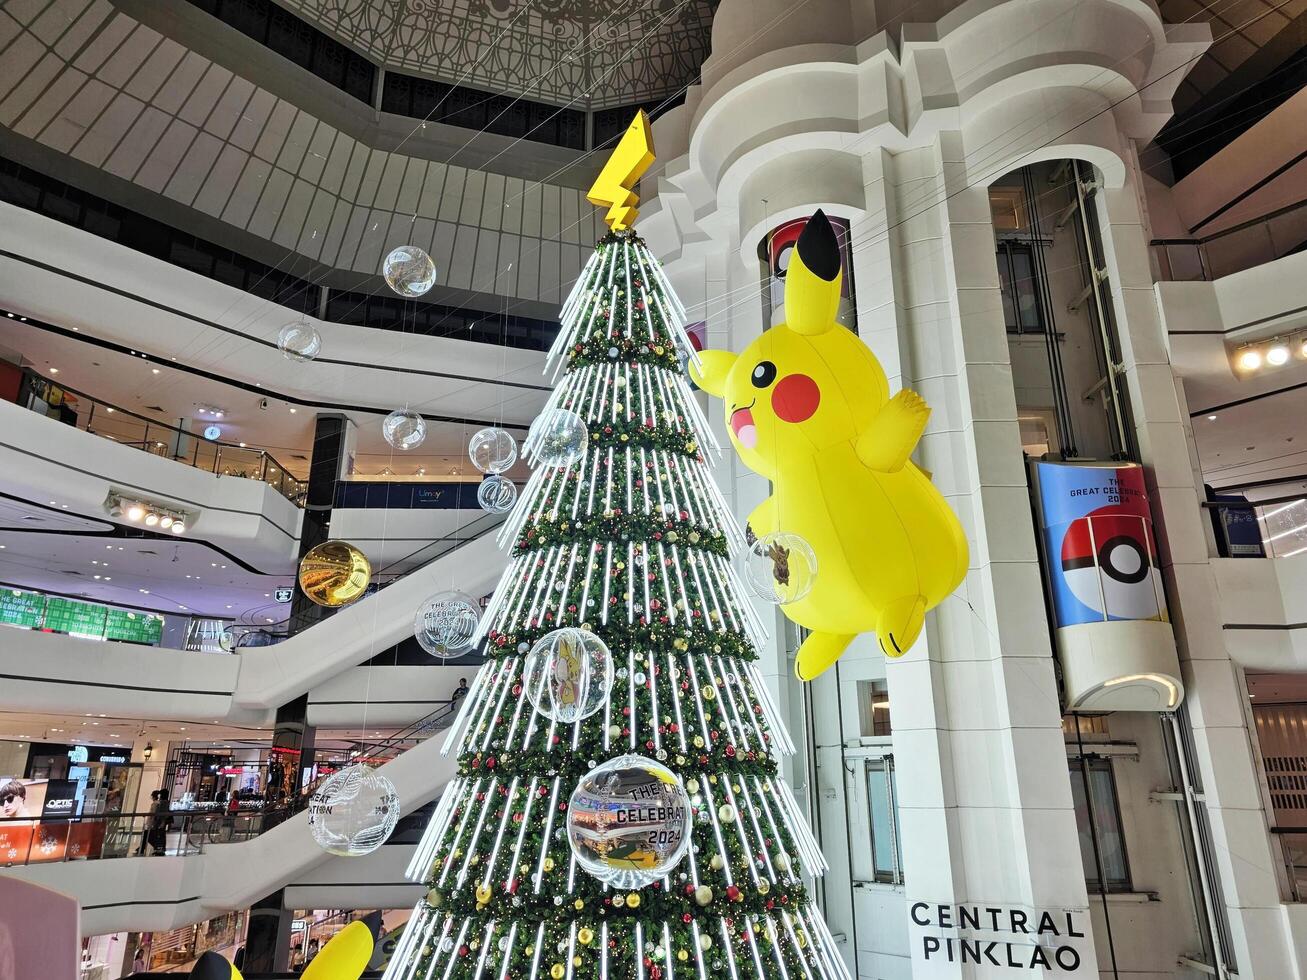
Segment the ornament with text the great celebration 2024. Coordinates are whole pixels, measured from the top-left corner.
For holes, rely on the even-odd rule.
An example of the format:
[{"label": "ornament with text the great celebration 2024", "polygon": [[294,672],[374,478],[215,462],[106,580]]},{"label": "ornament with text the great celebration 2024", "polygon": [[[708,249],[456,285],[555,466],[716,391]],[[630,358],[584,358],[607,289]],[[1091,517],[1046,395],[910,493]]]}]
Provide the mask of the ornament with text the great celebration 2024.
[{"label": "ornament with text the great celebration 2024", "polygon": [[[968,547],[960,523],[928,476],[909,459],[924,430],[931,410],[917,394],[905,388],[890,398],[886,374],[868,346],[836,320],[842,272],[838,243],[827,217],[818,210],[799,236],[785,279],[786,322],[765,331],[740,354],[707,350],[691,368],[693,381],[722,400],[732,443],[746,466],[772,481],[773,494],[749,515],[751,536],[796,535],[810,546],[818,568],[807,594],[780,606],[788,618],[811,631],[796,657],[796,674],[806,681],[828,669],[859,633],[874,631],[886,656],[902,656],[919,637],[926,611],[946,598],[962,580],[968,565]],[[790,557],[784,547],[773,549],[778,570]]]}]

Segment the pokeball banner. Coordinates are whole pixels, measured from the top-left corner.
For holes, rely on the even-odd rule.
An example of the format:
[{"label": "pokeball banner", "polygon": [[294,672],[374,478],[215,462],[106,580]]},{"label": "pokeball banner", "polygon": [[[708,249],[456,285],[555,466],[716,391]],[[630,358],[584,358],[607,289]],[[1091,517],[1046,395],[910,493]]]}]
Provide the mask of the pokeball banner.
[{"label": "pokeball banner", "polygon": [[1141,466],[1102,466],[1039,462],[1035,464],[1048,579],[1057,628],[1113,620],[1167,620],[1167,616],[1149,500]]}]

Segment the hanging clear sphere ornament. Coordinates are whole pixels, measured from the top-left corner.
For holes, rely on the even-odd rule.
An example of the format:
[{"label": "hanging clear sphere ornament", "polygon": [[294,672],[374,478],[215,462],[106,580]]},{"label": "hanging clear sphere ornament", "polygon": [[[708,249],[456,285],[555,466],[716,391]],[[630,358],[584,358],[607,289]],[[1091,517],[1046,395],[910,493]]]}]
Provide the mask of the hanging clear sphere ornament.
[{"label": "hanging clear sphere ornament", "polygon": [[316,843],[330,854],[346,857],[361,856],[374,851],[386,841],[395,827],[400,815],[399,798],[391,781],[372,768],[362,764],[355,764],[329,776],[312,796],[308,809],[308,819],[310,830]]},{"label": "hanging clear sphere ornament", "polygon": [[436,594],[424,602],[415,616],[414,629],[416,639],[427,653],[438,658],[447,659],[469,650],[480,619],[480,608],[466,593],[452,590]]},{"label": "hanging clear sphere ornament", "polygon": [[566,409],[556,408],[547,411],[538,417],[532,424],[528,439],[532,441],[537,459],[543,464],[553,466],[566,466],[579,459],[584,455],[589,436],[585,422],[576,414]]},{"label": "hanging clear sphere ornament", "polygon": [[392,447],[405,451],[421,446],[426,436],[426,423],[422,416],[406,409],[393,411],[384,419],[382,427],[383,436]]},{"label": "hanging clear sphere ornament", "polygon": [[501,428],[489,427],[480,430],[473,435],[469,443],[469,457],[474,466],[481,472],[492,474],[499,474],[509,469],[516,461],[518,453],[517,443],[510,433]]},{"label": "hanging clear sphere ornament", "polygon": [[299,320],[287,324],[279,331],[277,344],[279,349],[287,359],[301,362],[311,360],[317,356],[321,349],[322,343],[321,335],[314,326],[306,320]]},{"label": "hanging clear sphere ornament", "polygon": [[477,496],[478,502],[482,509],[492,514],[501,514],[506,513],[512,509],[517,499],[517,489],[514,483],[506,478],[497,474],[486,477],[478,488]]},{"label": "hanging clear sphere ornament", "polygon": [[691,841],[691,811],[689,798],[679,778],[670,769],[650,759],[633,754],[618,757],[585,773],[571,795],[566,818],[567,836],[576,859],[585,871],[614,888],[629,889],[642,888],[670,873],[683,860]]},{"label": "hanging clear sphere ornament", "polygon": [[817,558],[812,548],[803,537],[789,532],[773,532],[755,540],[743,554],[744,579],[752,595],[769,603],[785,605],[803,598],[811,591],[817,572]]},{"label": "hanging clear sphere ornament", "polygon": [[414,298],[424,295],[435,285],[437,277],[435,265],[429,254],[419,247],[412,245],[405,245],[392,250],[386,257],[383,263],[383,275],[390,288],[399,295],[408,298]]},{"label": "hanging clear sphere ornament", "polygon": [[607,700],[613,684],[614,668],[610,652],[601,639],[587,630],[576,628],[562,628],[550,632],[533,646],[524,664],[523,681],[527,696],[536,710],[555,721],[570,724],[595,714]]}]

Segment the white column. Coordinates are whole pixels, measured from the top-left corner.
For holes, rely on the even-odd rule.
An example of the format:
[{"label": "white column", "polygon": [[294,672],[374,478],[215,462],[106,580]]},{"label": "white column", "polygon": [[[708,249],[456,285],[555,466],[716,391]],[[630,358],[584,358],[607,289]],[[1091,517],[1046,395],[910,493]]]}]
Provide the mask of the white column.
[{"label": "white column", "polygon": [[[919,921],[909,927],[914,977],[1011,977],[1006,955],[1030,957],[1032,945],[1072,947],[1078,967],[1056,971],[1059,977],[1098,976],[1051,651],[1002,313],[987,191],[967,184],[961,136],[946,132],[932,148],[866,157],[867,216],[854,227],[860,331],[884,363],[893,390],[907,384],[926,398],[934,410],[918,456],[964,524],[970,547],[970,569],[960,589],[928,617],[924,637],[907,655],[887,665],[908,904]],[[997,940],[999,963],[961,964],[956,942],[959,938]],[[958,906],[999,909],[998,928],[958,929]],[[1062,933],[1039,937],[1012,932],[1011,911],[1027,914],[1032,928],[1046,910]],[[1067,936],[1067,914],[1083,936]]]},{"label": "white column", "polygon": [[1095,195],[1130,407],[1141,462],[1145,465],[1162,563],[1186,689],[1185,705],[1192,732],[1216,862],[1239,975],[1292,978],[1296,970],[1288,943],[1277,875],[1279,859],[1268,832],[1244,710],[1246,695],[1225,645],[1214,576],[1209,561],[1207,519],[1201,508],[1201,478],[1196,478],[1188,449],[1190,432],[1187,406],[1171,368],[1148,261],[1147,239],[1140,217],[1137,197],[1128,177],[1124,187],[1106,189]]}]

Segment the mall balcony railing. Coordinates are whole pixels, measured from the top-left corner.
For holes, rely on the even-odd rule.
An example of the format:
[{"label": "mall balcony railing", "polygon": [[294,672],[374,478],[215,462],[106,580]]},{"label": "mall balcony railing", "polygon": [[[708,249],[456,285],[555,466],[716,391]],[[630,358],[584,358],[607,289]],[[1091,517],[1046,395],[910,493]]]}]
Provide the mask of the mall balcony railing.
[{"label": "mall balcony railing", "polygon": [[[1307,496],[1302,493],[1270,496],[1251,500],[1229,488],[1209,492],[1202,505],[1211,517],[1219,557],[1242,558],[1285,558],[1307,553]],[[1255,487],[1238,488],[1244,492]],[[1276,482],[1302,482],[1297,480]]]},{"label": "mall balcony railing", "polygon": [[[306,808],[317,787],[328,774],[323,775],[290,802],[267,807],[258,801],[231,814],[219,809],[173,809],[162,815],[156,811],[96,814],[52,818],[27,816],[0,818],[0,869],[30,864],[156,856],[183,856],[203,853],[209,845],[242,842],[270,831]],[[380,765],[451,725],[461,704],[455,697],[405,728],[375,742],[362,745],[350,752],[350,761]],[[405,823],[402,819],[390,842],[404,843],[400,832]]]},{"label": "mall balcony railing", "polygon": [[22,406],[111,441],[216,474],[258,480],[268,484],[298,507],[303,507],[308,484],[297,480],[266,450],[204,438],[200,434],[154,420],[46,378],[31,371],[25,371],[19,402]]},{"label": "mall balcony railing", "polygon": [[1307,244],[1307,200],[1303,200],[1205,237],[1186,239],[1156,239],[1150,242],[1154,281],[1188,281],[1213,280],[1269,262],[1300,250]]}]

